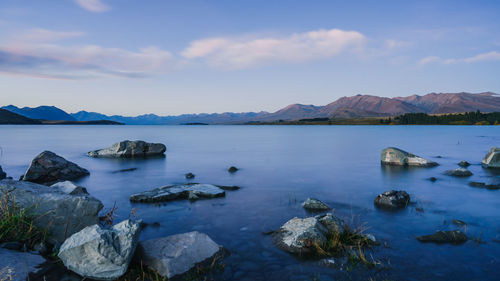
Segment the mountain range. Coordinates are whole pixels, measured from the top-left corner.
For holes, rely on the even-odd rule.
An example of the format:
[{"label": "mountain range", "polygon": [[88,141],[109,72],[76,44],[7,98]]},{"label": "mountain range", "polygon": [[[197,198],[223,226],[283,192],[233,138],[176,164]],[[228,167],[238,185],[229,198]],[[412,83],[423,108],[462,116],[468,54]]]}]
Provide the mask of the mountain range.
[{"label": "mountain range", "polygon": [[240,124],[250,122],[269,122],[281,120],[295,120],[311,118],[323,118],[344,119],[366,117],[374,117],[393,116],[408,113],[426,113],[431,114],[454,113],[474,111],[489,112],[500,112],[500,95],[490,92],[486,92],[474,94],[462,92],[463,93],[432,93],[421,96],[417,95],[391,98],[368,95],[359,95],[340,98],[333,102],[323,106],[296,104],[289,105],[275,112],[257,112],[235,113],[230,112],[222,113],[183,114],[175,116],[160,116],[153,114],[146,114],[133,117],[117,115],[108,116],[100,113],[83,111],[70,114],[54,106],[42,106],[34,108],[25,107],[21,108],[11,105],[1,108],[32,119],[76,121],[87,121],[106,120],[135,125],[158,125],[163,124],[167,125],[193,123],[218,124]]}]

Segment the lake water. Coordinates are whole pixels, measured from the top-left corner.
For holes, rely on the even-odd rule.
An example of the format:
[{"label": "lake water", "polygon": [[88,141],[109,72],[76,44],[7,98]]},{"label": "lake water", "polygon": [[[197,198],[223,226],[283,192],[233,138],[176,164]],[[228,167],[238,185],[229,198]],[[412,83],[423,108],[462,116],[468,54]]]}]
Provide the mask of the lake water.
[{"label": "lake water", "polygon": [[[217,280],[367,280],[371,277],[375,280],[500,280],[500,243],[494,241],[500,237],[500,192],[468,187],[468,181],[499,181],[500,173],[481,168],[480,161],[491,146],[500,146],[500,127],[491,126],[218,126],[0,126],[1,165],[8,175],[17,178],[24,173],[33,157],[44,150],[50,150],[88,169],[91,175],[78,181],[109,210],[115,202],[118,207],[116,221],[128,218],[133,207],[138,217],[147,222],[160,222],[160,227],[145,227],[140,239],[148,239],[195,230],[206,233],[216,242],[226,247],[232,254],[225,259],[225,271],[216,273]],[[311,216],[300,205],[308,197],[319,198],[334,208],[336,216],[365,223],[378,240],[387,242],[388,246],[375,247],[372,256],[390,263],[390,269],[380,270],[359,266],[349,271],[344,268],[325,268],[315,261],[298,259],[275,247],[271,237],[261,233],[277,229],[290,218]],[[131,194],[165,185],[186,182],[184,175],[187,171],[196,174],[195,182],[241,186],[240,191],[226,191],[226,197],[209,200],[169,202],[161,205],[129,203]],[[87,151],[103,148],[124,139],[165,143],[167,147],[166,157],[143,160],[96,159],[85,156]],[[395,146],[438,162],[440,166],[433,168],[398,169],[380,167],[380,151],[387,146]],[[468,223],[464,230],[470,237],[481,238],[485,243],[468,242],[461,245],[420,244],[414,237],[459,227],[449,224],[454,218]],[[390,189],[405,189],[417,203],[400,212],[384,212],[372,206],[375,195]],[[474,175],[467,179],[444,176],[443,171],[456,168],[460,160],[467,160]],[[230,175],[226,169],[233,164],[242,170]],[[138,168],[132,172],[113,173],[125,168]],[[426,179],[432,176],[439,178],[435,183]],[[416,212],[415,207],[422,207],[425,212]]]}]

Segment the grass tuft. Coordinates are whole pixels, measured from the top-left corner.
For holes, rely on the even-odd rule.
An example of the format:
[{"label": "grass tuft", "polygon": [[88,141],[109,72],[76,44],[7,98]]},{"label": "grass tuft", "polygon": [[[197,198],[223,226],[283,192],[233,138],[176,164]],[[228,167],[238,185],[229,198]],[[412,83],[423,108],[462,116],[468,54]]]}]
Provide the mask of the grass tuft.
[{"label": "grass tuft", "polygon": [[0,200],[0,243],[7,242],[18,242],[24,244],[31,249],[36,244],[45,241],[47,233],[47,231],[39,228],[34,225],[35,214],[32,209],[21,208],[15,204],[15,200],[9,201],[9,193],[6,193]]}]

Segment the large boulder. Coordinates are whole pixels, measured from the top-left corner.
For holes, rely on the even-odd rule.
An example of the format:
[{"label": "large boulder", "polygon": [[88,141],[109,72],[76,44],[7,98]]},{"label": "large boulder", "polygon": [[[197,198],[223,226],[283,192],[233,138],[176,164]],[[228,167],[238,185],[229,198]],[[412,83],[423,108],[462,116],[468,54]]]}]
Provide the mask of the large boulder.
[{"label": "large boulder", "polygon": [[149,143],[142,141],[132,141],[126,140],[114,144],[108,148],[102,149],[97,150],[88,152],[88,155],[92,157],[99,157],[122,158],[147,157],[155,156],[159,156],[163,155],[166,150],[166,145],[159,143]]},{"label": "large boulder", "polygon": [[54,244],[63,242],[66,238],[88,226],[98,223],[98,213],[103,207],[101,202],[88,194],[70,195],[57,188],[50,187],[29,182],[9,180],[2,180],[0,183],[0,200],[8,199],[8,203],[17,205],[19,207],[27,209],[35,214],[34,225],[40,228],[48,230],[48,241]]},{"label": "large boulder", "polygon": [[378,195],[374,200],[375,206],[384,209],[393,210],[406,208],[410,200],[410,196],[407,192],[403,191],[390,190]]},{"label": "large boulder", "polygon": [[500,148],[494,147],[492,147],[485,156],[482,161],[482,166],[486,168],[500,168]]},{"label": "large boulder", "polygon": [[173,185],[161,187],[152,190],[139,193],[130,196],[130,201],[135,202],[145,202],[149,203],[175,200],[182,199],[186,199],[195,200],[201,198],[206,198],[225,197],[225,191],[221,187],[209,184],[202,184],[194,183],[192,184]]},{"label": "large boulder", "polygon": [[277,246],[290,253],[297,254],[307,254],[312,253],[315,249],[315,245],[321,245],[327,242],[327,236],[329,232],[344,232],[344,224],[343,220],[336,218],[331,214],[328,214],[323,216],[310,217],[301,219],[296,217],[286,222],[274,235],[274,241]]},{"label": "large boulder", "polygon": [[2,169],[1,165],[0,168],[0,180],[5,179],[7,175],[6,174]]},{"label": "large boulder", "polygon": [[317,199],[313,198],[308,198],[302,203],[302,207],[308,210],[313,211],[323,211],[331,209],[330,207],[321,201]]},{"label": "large boulder", "polygon": [[13,251],[11,250],[0,248],[0,280],[11,281],[22,281],[29,280],[29,273],[35,273],[39,271],[42,264],[46,262],[44,258],[39,255],[34,254],[26,252]]},{"label": "large boulder", "polygon": [[68,161],[62,157],[50,151],[44,151],[33,159],[30,166],[22,178],[22,180],[43,184],[51,184],[59,181],[72,180],[89,175],[89,171],[72,162]]},{"label": "large boulder", "polygon": [[413,166],[428,167],[437,166],[437,163],[423,158],[415,155],[394,147],[390,147],[382,150],[381,155],[381,162],[383,165],[406,166]]},{"label": "large boulder", "polygon": [[101,280],[113,280],[123,275],[127,270],[136,248],[140,231],[140,221],[125,220],[109,229],[104,228],[99,225],[95,225],[89,226],[74,234],[63,243],[59,251],[58,256],[67,268],[84,277]]},{"label": "large boulder", "polygon": [[426,235],[417,237],[417,240],[421,242],[445,243],[455,244],[459,244],[464,243],[468,240],[468,236],[459,230],[454,230],[452,231],[438,231],[435,233],[430,235]]},{"label": "large boulder", "polygon": [[136,255],[136,259],[143,264],[154,270],[164,277],[170,278],[187,272],[197,265],[205,261],[209,260],[222,250],[223,248],[212,240],[208,235],[195,231],[187,233],[179,234],[140,242],[137,248]]},{"label": "large boulder", "polygon": [[450,176],[459,177],[468,177],[473,175],[473,173],[468,170],[464,168],[456,168],[458,169],[448,170],[445,173],[445,174]]}]

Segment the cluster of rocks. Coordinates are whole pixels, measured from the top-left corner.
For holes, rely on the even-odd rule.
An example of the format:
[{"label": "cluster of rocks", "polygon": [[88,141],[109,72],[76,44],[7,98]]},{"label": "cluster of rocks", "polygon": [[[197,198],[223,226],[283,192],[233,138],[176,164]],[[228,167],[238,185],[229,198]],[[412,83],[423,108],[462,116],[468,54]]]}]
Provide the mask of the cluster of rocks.
[{"label": "cluster of rocks", "polygon": [[[58,249],[58,256],[67,268],[85,278],[101,280],[113,280],[123,275],[127,270],[132,260],[145,265],[165,277],[169,278],[185,273],[199,264],[211,259],[224,249],[207,235],[199,232],[192,232],[139,242],[142,221],[125,220],[109,228],[99,224],[99,213],[103,207],[102,202],[89,194],[85,187],[76,185],[71,181],[90,174],[87,170],[50,151],[44,151],[33,159],[28,169],[19,181],[8,179],[0,166],[0,200],[5,200],[7,204],[30,210],[34,213],[33,225],[48,232],[46,240],[49,246],[40,246],[39,253],[49,254],[52,248]],[[38,272],[39,266],[46,261],[42,256],[34,253],[18,252],[22,247],[21,243],[13,242],[0,246],[0,276],[8,276],[12,280],[29,280],[28,274]],[[140,195],[130,196],[142,202],[185,198],[193,199],[225,196],[225,190],[237,190],[238,186],[218,186],[206,184],[188,184],[161,188]],[[148,157],[165,153],[165,146],[161,144],[151,144],[140,141],[124,141],[116,144],[107,149],[89,152],[89,156],[98,157]],[[146,194],[153,194],[148,200]]]}]

